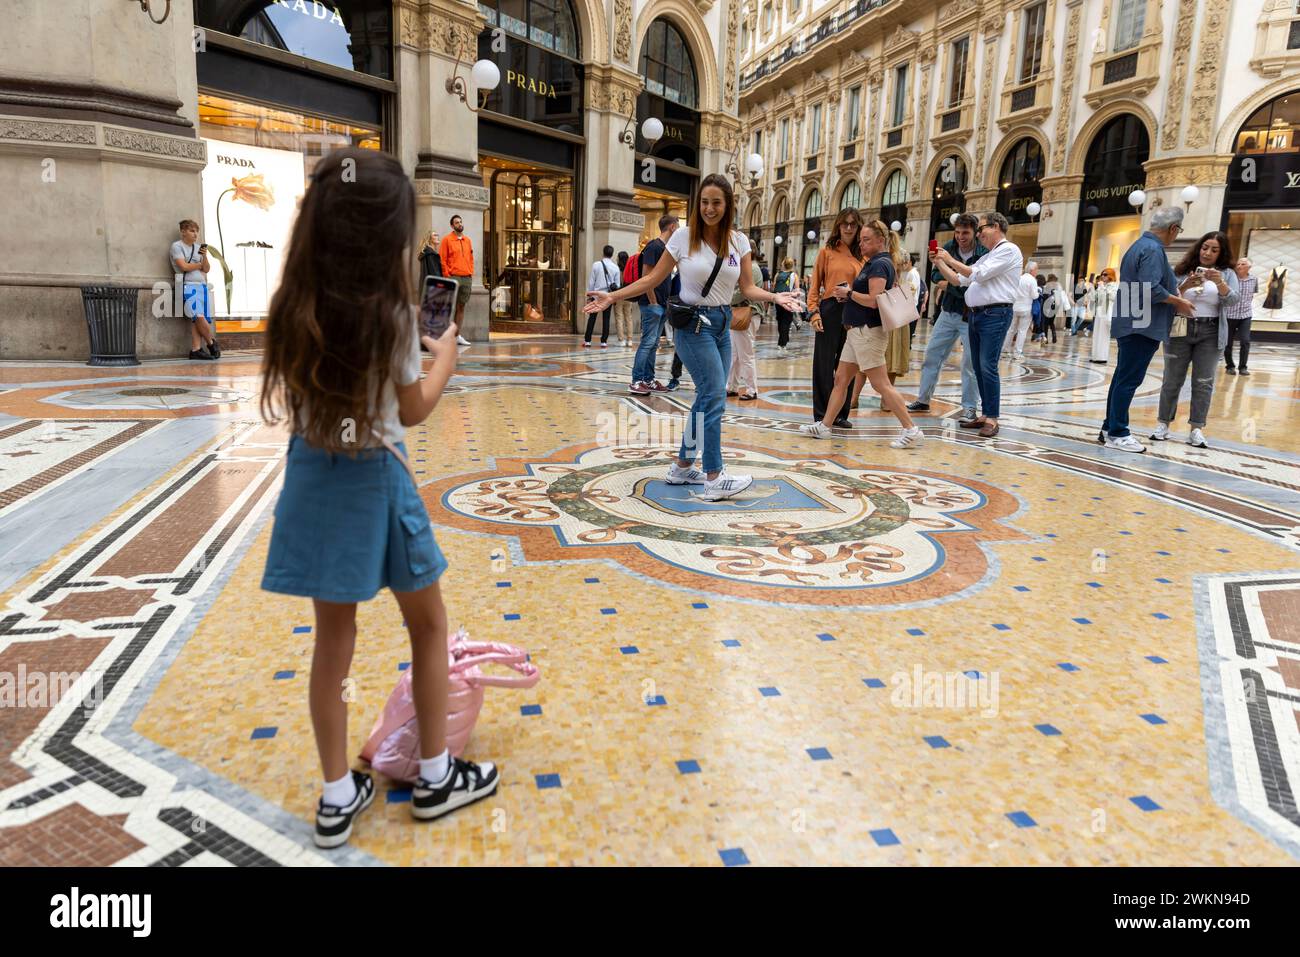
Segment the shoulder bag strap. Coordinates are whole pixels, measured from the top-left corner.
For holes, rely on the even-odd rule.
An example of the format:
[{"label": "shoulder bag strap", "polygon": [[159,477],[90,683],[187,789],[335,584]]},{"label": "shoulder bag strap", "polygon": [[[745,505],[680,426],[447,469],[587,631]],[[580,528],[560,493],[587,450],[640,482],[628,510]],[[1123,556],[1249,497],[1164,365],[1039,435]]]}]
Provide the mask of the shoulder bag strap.
[{"label": "shoulder bag strap", "polygon": [[719,272],[723,262],[723,256],[719,254],[708,279],[701,291],[701,299],[707,298],[714,282]]}]

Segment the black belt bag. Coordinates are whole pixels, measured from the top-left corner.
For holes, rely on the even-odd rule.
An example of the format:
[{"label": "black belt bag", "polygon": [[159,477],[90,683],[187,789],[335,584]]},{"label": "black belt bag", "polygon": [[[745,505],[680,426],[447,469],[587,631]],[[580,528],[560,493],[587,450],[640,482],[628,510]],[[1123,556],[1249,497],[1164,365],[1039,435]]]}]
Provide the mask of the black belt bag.
[{"label": "black belt bag", "polygon": [[[706,321],[703,315],[703,306],[686,304],[678,297],[670,297],[666,305],[666,313],[670,326],[675,329],[683,329],[694,323],[696,332],[698,334]],[[707,298],[723,262],[722,256],[719,254],[711,273],[701,292],[701,299]]]}]

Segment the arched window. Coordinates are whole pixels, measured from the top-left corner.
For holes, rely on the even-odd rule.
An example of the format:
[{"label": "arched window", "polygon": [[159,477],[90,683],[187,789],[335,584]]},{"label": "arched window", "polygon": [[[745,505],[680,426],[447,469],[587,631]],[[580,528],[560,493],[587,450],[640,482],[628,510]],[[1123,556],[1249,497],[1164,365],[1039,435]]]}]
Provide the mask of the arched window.
[{"label": "arched window", "polygon": [[665,18],[659,18],[652,23],[643,43],[640,64],[641,73],[645,78],[647,91],[692,109],[697,109],[698,88],[695,68],[688,47],[679,29]]},{"label": "arched window", "polygon": [[486,19],[488,28],[499,26],[507,32],[540,46],[574,59],[580,59],[579,35],[576,25],[577,21],[570,0],[479,0],[478,5]]},{"label": "arched window", "polygon": [[761,204],[756,201],[750,201],[747,215],[747,223],[748,227],[752,228],[760,225]]},{"label": "arched window", "polygon": [[895,170],[888,178],[882,196],[882,206],[890,206],[906,202],[908,183],[907,176],[900,170]]},{"label": "arched window", "polygon": [[773,217],[773,223],[782,223],[788,220],[789,216],[789,204],[787,198],[783,197],[777,203]]},{"label": "arched window", "polygon": [[839,206],[840,210],[851,208],[856,209],[861,206],[861,196],[859,184],[852,179],[845,187],[841,195]]},{"label": "arched window", "polygon": [[814,189],[806,201],[804,213],[805,218],[812,218],[822,215],[823,209],[822,197],[819,190]]},{"label": "arched window", "polygon": [[933,195],[935,199],[950,198],[964,193],[968,176],[967,169],[961,157],[954,154],[944,159],[936,176],[934,184]]},{"label": "arched window", "polygon": [[1042,151],[1038,142],[1031,138],[1024,138],[1016,145],[1003,163],[999,180],[1000,187],[1005,189],[1030,183],[1035,183],[1040,179],[1045,166]]},{"label": "arched window", "polygon": [[1295,91],[1281,96],[1260,108],[1243,124],[1237,136],[1234,149],[1236,153],[1256,154],[1270,152],[1295,152],[1300,145],[1300,91]]}]

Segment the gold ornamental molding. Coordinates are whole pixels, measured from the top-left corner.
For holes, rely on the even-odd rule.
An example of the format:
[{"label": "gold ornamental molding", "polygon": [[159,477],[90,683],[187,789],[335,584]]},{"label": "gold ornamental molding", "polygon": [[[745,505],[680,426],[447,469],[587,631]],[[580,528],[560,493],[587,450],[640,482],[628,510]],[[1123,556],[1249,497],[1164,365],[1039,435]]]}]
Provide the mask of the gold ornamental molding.
[{"label": "gold ornamental molding", "polygon": [[591,109],[617,114],[624,117],[634,117],[637,99],[644,85],[643,78],[624,68],[602,64],[592,64],[587,67],[587,103]]},{"label": "gold ornamental molding", "polygon": [[978,105],[978,122],[976,140],[975,163],[969,171],[971,185],[980,186],[985,182],[985,160],[987,140],[989,112],[1000,102],[993,92],[993,71],[997,45],[997,37],[986,32],[983,55],[984,61],[983,79],[981,88],[983,99]]},{"label": "gold ornamental molding", "polygon": [[1044,178],[1041,182],[1042,192],[1042,203],[1045,204],[1079,200],[1084,176],[1080,175],[1061,175]]},{"label": "gold ornamental molding", "polygon": [[1190,104],[1188,127],[1184,145],[1191,149],[1205,149],[1213,138],[1213,119],[1217,113],[1223,70],[1221,66],[1227,35],[1228,5],[1220,3],[1208,3],[1201,15],[1201,38],[1196,60],[1197,66]]},{"label": "gold ornamental molding", "polygon": [[740,0],[730,0],[726,13],[727,22],[726,33],[728,43],[725,70],[723,108],[735,111],[737,102],[739,73],[736,58],[740,12]]},{"label": "gold ornamental molding", "polygon": [[1066,43],[1063,53],[1063,63],[1061,87],[1058,103],[1055,142],[1052,160],[1052,171],[1059,173],[1065,169],[1073,104],[1072,100],[1075,80],[1079,30],[1082,8],[1081,3],[1076,3],[1072,8],[1066,31]]},{"label": "gold ornamental molding", "polygon": [[1228,171],[1234,158],[1232,155],[1204,154],[1151,160],[1143,165],[1146,172],[1145,188],[1149,190],[1157,188],[1179,188],[1186,185],[1209,186],[1222,186],[1226,184]]},{"label": "gold ornamental molding", "polygon": [[1171,151],[1177,148],[1181,131],[1189,61],[1196,16],[1197,0],[1180,0],[1173,46],[1173,58],[1161,136],[1161,149]]},{"label": "gold ornamental molding", "polygon": [[630,0],[615,0],[614,9],[614,22],[615,28],[614,51],[615,59],[626,64],[631,64],[631,30],[633,18],[632,7]]}]

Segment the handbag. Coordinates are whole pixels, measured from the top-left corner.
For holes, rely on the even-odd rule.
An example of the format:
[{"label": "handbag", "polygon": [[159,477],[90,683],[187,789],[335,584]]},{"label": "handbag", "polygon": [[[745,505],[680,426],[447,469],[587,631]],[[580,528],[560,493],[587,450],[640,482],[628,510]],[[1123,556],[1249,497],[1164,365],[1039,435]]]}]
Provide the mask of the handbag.
[{"label": "handbag", "polygon": [[903,327],[918,320],[920,316],[910,296],[897,283],[876,296],[876,303],[884,330],[891,331]]},{"label": "handbag", "polygon": [[[480,711],[486,686],[532,688],[538,681],[541,674],[523,649],[503,643],[469,641],[467,632],[462,627],[449,641],[449,673],[447,747],[452,755],[459,756],[464,752]],[[420,744],[411,674],[408,668],[398,681],[360,754],[376,770],[395,781],[414,782],[419,776]],[[490,663],[502,664],[514,670],[518,675],[497,676],[484,673],[481,667]]]},{"label": "handbag", "polygon": [[753,308],[749,305],[739,305],[733,307],[730,328],[733,331],[745,331],[749,329],[752,321]]},{"label": "handbag", "polygon": [[[702,306],[685,304],[678,296],[671,296],[666,305],[666,312],[669,323],[674,329],[683,329],[694,323],[696,334],[700,331],[701,326],[709,322],[702,314]],[[701,299],[707,298],[718,273],[722,265],[723,257],[719,254],[708,279],[701,291]]]}]

